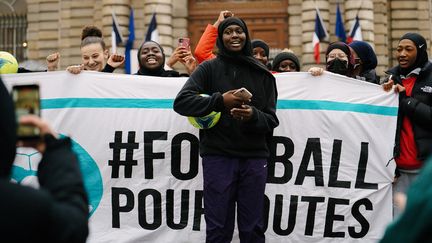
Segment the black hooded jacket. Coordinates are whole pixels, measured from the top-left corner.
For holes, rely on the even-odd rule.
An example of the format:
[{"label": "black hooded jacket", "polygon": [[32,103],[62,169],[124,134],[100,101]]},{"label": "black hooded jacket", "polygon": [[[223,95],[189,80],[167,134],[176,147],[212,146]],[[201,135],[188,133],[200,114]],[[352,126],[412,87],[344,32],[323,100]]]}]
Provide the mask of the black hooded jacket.
[{"label": "black hooded jacket", "polygon": [[41,189],[36,189],[10,182],[10,175],[16,149],[16,126],[15,115],[12,100],[0,78],[0,112],[3,116],[0,120],[0,193],[1,197],[0,204],[0,241],[9,243],[38,242],[67,242],[76,243],[85,242],[88,234],[88,204],[79,167],[75,156],[71,150],[70,138],[58,140],[51,136],[45,136],[45,142],[47,147],[38,168],[38,178]]},{"label": "black hooded jacket", "polygon": [[418,150],[418,160],[425,161],[428,156],[432,155],[432,63],[428,59],[426,50],[427,48],[424,38],[414,33],[408,33],[400,39],[411,39],[416,45],[418,54],[415,62],[409,69],[402,69],[399,65],[387,71],[387,73],[393,75],[394,82],[402,85],[402,77],[407,75],[414,70],[418,68],[420,70],[409,98],[404,91],[399,94],[399,109],[395,145],[395,157],[398,157],[400,152],[400,136],[403,117],[407,116],[411,120],[414,135],[414,139]]},{"label": "black hooded jacket", "polygon": [[[422,68],[412,90],[411,97],[406,96],[405,92],[400,93],[399,98],[399,110],[395,146],[395,157],[399,156],[400,150],[400,136],[403,117],[408,116],[411,121],[416,145],[418,150],[418,160],[425,161],[428,156],[432,154],[432,62],[427,62]],[[402,84],[398,67],[394,67],[386,72],[393,75],[393,80],[397,83]]]},{"label": "black hooded jacket", "polygon": [[[269,155],[268,140],[273,130],[279,123],[275,113],[276,107],[277,93],[275,79],[265,66],[253,58],[251,44],[246,25],[241,19],[231,17],[224,20],[219,26],[217,44],[219,50],[217,58],[205,62],[199,65],[180,91],[174,102],[174,110],[181,115],[199,117],[206,115],[214,111],[221,111],[221,118],[213,128],[200,130],[200,155],[215,155],[245,158],[267,158]],[[236,120],[230,115],[230,111],[225,108],[222,94],[230,90],[237,89],[242,87],[248,89],[253,95],[251,105],[253,112],[252,118],[246,122]],[[241,27],[246,34],[246,44],[239,53],[233,53],[225,48],[222,38],[224,29],[233,24]],[[202,97],[197,94],[207,94],[211,97]]]}]

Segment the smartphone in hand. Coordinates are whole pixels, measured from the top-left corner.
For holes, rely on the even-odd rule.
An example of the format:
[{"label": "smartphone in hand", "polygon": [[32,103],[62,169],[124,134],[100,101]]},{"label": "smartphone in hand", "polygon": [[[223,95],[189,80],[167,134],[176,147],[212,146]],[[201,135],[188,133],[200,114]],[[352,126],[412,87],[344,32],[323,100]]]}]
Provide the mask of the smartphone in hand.
[{"label": "smartphone in hand", "polygon": [[247,90],[247,89],[243,87],[239,89],[234,92],[233,95],[243,98],[244,100],[248,100],[252,98],[252,93]]},{"label": "smartphone in hand", "polygon": [[181,46],[187,49],[189,49],[190,45],[190,39],[185,37],[182,37],[178,39],[178,46]]},{"label": "smartphone in hand", "polygon": [[[20,117],[24,115],[28,115],[32,114],[40,117],[40,97],[39,86],[35,84],[29,85],[14,85],[12,88],[12,95],[15,107],[16,117],[19,122]],[[22,125],[18,125],[17,135],[19,140],[40,139],[40,133],[39,128],[29,125]]]}]

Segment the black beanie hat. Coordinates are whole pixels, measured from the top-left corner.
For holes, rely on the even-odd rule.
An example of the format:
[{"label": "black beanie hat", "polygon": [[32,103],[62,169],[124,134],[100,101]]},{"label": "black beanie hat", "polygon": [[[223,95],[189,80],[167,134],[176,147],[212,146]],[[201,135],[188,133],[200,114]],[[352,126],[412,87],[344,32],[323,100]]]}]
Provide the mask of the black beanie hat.
[{"label": "black beanie hat", "polygon": [[425,38],[419,34],[415,33],[406,33],[400,38],[399,42],[404,39],[407,39],[413,41],[417,49],[417,54],[415,63],[412,66],[408,68],[409,72],[418,67],[422,67],[427,61],[428,63],[427,44]]},{"label": "black beanie hat", "polygon": [[334,42],[330,44],[329,45],[326,52],[326,60],[327,62],[327,57],[330,52],[334,49],[339,49],[343,51],[348,57],[349,63],[352,64],[352,57],[351,52],[348,45],[343,42]]},{"label": "black beanie hat", "polygon": [[349,46],[355,51],[362,62],[364,67],[364,71],[366,71],[374,69],[377,67],[377,58],[375,53],[371,45],[364,41],[355,41],[349,44]]},{"label": "black beanie hat", "polygon": [[296,71],[300,71],[300,63],[298,58],[294,53],[290,52],[282,52],[278,54],[277,54],[274,59],[272,63],[272,71],[278,71],[279,65],[282,61],[287,60],[291,60],[296,66]]},{"label": "black beanie hat", "polygon": [[251,41],[252,46],[252,50],[253,49],[257,47],[260,47],[264,49],[266,56],[269,57],[269,45],[268,47],[267,43],[260,39],[255,39]]}]

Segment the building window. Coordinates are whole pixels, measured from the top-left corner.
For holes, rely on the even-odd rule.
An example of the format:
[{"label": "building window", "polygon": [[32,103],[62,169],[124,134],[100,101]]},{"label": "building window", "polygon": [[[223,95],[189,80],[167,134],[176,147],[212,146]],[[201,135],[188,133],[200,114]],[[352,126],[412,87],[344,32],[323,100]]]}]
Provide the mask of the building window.
[{"label": "building window", "polygon": [[26,35],[27,25],[27,18],[25,14],[21,15],[13,14],[7,14],[3,15],[0,15],[0,51],[6,51],[14,55],[19,63],[27,59],[26,51],[27,47]]}]

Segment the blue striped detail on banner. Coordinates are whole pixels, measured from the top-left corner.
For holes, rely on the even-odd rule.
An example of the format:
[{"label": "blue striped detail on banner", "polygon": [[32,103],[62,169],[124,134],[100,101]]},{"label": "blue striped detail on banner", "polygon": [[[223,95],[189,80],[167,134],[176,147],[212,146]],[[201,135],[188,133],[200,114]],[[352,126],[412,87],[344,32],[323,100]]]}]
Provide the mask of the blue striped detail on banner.
[{"label": "blue striped detail on banner", "polygon": [[[118,98],[57,98],[55,99],[42,99],[41,102],[42,109],[52,109],[75,108],[137,108],[160,109],[172,109],[174,99],[166,99]],[[398,108],[396,107],[381,106],[365,104],[359,104],[342,102],[315,100],[278,100],[277,109],[286,110],[319,110],[342,111],[391,116],[397,116]]]},{"label": "blue striped detail on banner", "polygon": [[41,99],[41,105],[42,109],[51,109],[74,108],[135,108],[172,109],[173,105],[173,99],[161,99],[123,98],[58,98],[54,99]]},{"label": "blue striped detail on banner", "polygon": [[375,105],[350,103],[330,101],[314,100],[278,100],[277,107],[279,109],[287,109],[294,110],[292,109],[301,110],[320,110],[341,111],[345,111],[361,113],[381,115],[390,116],[397,116],[398,111],[398,107],[379,106]]}]

